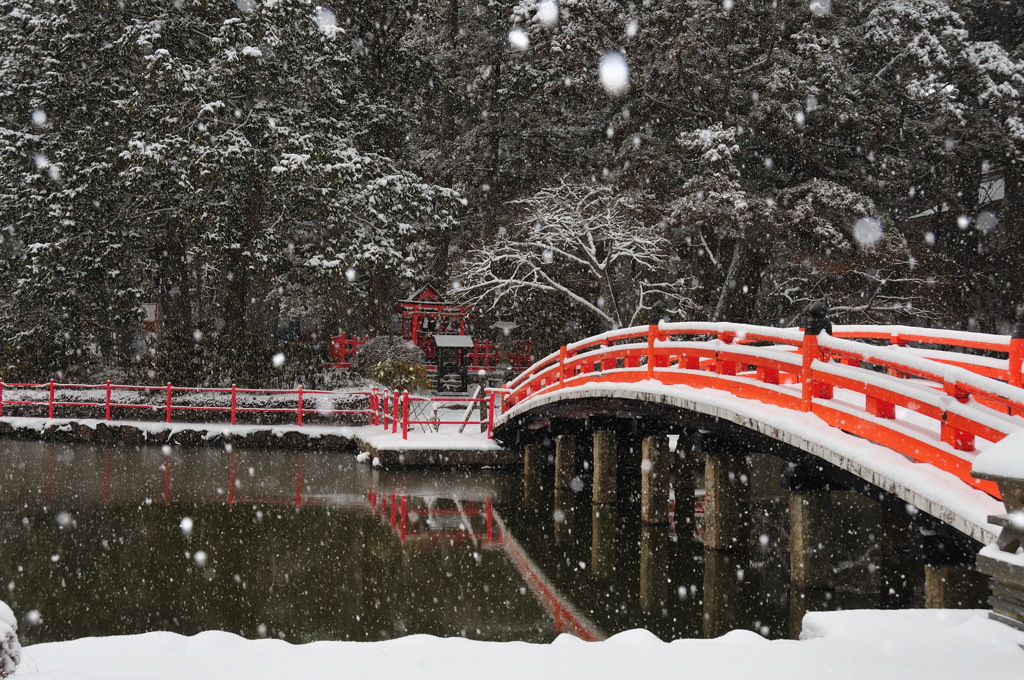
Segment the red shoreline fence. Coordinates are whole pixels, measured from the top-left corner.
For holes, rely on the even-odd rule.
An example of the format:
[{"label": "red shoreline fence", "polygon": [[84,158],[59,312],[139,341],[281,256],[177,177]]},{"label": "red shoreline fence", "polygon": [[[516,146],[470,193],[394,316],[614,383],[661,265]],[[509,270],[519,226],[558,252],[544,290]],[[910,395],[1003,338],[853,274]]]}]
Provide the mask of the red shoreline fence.
[{"label": "red shoreline fence", "polygon": [[[722,390],[737,396],[813,415],[832,426],[897,451],[915,461],[934,465],[999,499],[996,484],[972,477],[970,469],[977,438],[993,443],[1024,427],[1024,391],[1021,387],[1024,358],[1024,338],[896,326],[836,326],[831,334],[805,334],[800,330],[725,323],[665,323],[613,331],[570,344],[539,361],[507,385],[506,402],[511,406],[562,389],[598,383],[634,383],[653,380],[663,385]],[[896,418],[896,406],[917,414],[913,423]],[[1004,354],[998,358],[965,354],[962,349]],[[863,401],[853,406],[849,393],[858,393]],[[909,347],[909,343],[928,344],[936,349]],[[890,346],[870,345],[869,341],[888,341]],[[837,389],[846,391],[836,400]]]},{"label": "red shoreline fence", "polygon": [[[0,418],[4,415],[4,406],[43,406],[47,408],[47,418],[54,419],[58,407],[90,407],[102,410],[104,420],[111,420],[115,409],[139,409],[164,412],[163,422],[172,423],[174,411],[229,413],[229,423],[235,426],[238,415],[248,413],[282,413],[295,414],[296,424],[302,426],[305,414],[327,415],[358,414],[373,418],[372,399],[370,407],[362,409],[327,409],[306,406],[306,399],[326,396],[343,397],[372,397],[372,392],[342,392],[305,389],[301,386],[293,390],[236,388],[235,384],[228,388],[183,387],[170,384],[163,386],[139,386],[108,383],[95,385],[60,383],[51,380],[45,383],[10,383],[0,380]],[[255,395],[268,396],[294,395],[295,407],[266,406],[260,407],[238,405],[239,397],[250,397]],[[204,394],[223,395],[228,402],[224,405],[195,405],[174,403],[175,394]],[[103,401],[63,400],[56,398],[58,390],[101,390],[104,395]],[[115,393],[125,391],[160,394],[162,403],[141,403],[115,400]],[[7,400],[5,390],[10,389],[46,390],[47,400],[21,399]]]},{"label": "red shoreline fence", "polygon": [[[235,425],[239,415],[254,413],[294,414],[296,425],[301,426],[309,415],[365,415],[368,423],[396,433],[400,430],[404,439],[408,438],[410,426],[477,425],[491,438],[496,410],[496,398],[503,390],[489,388],[487,396],[470,398],[450,397],[425,397],[377,389],[366,391],[344,392],[305,389],[302,385],[292,390],[277,389],[219,388],[187,387],[170,385],[160,386],[139,386],[108,383],[93,385],[49,382],[41,383],[11,383],[0,380],[0,417],[4,416],[4,407],[15,406],[46,407],[48,419],[56,419],[58,408],[96,408],[102,415],[102,420],[111,421],[115,410],[131,409],[162,413],[164,423],[171,423],[175,412],[212,412],[227,413],[230,425]],[[481,404],[485,404],[486,416],[478,419],[464,418],[459,420],[410,418],[410,404],[444,404],[448,403],[467,405],[472,412]],[[344,409],[307,405],[306,399],[361,397],[366,399],[366,408]],[[294,406],[248,406],[239,404],[239,399],[254,396],[294,398]],[[175,395],[208,394],[223,396],[224,405],[200,405],[175,403]],[[131,402],[116,400],[117,392],[126,392],[158,394],[160,401]],[[45,391],[46,399],[7,398],[12,389]],[[87,392],[79,399],[58,398],[58,391],[78,390]],[[102,392],[102,400],[89,400],[87,391]]]}]

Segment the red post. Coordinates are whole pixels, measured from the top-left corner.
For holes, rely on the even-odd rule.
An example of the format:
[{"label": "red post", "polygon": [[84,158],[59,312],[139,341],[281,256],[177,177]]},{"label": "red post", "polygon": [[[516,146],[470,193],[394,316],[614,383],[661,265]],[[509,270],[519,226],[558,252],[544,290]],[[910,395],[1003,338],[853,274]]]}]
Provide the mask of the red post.
[{"label": "red post", "polygon": [[303,423],[303,386],[299,384],[298,388],[297,405],[297,425],[301,427]]},{"label": "red post", "polygon": [[486,499],[486,515],[487,537],[487,542],[489,543],[493,542],[493,515],[492,500],[489,495]]},{"label": "red post", "polygon": [[165,422],[170,423],[172,420],[172,384],[168,382],[166,390],[166,415]]},{"label": "red post", "polygon": [[108,380],[106,383],[105,402],[105,420],[111,420],[111,381]]},{"label": "red post", "polygon": [[407,512],[407,496],[403,495],[401,498],[401,506],[400,537],[400,541],[403,542],[406,540]]},{"label": "red post", "polygon": [[488,392],[488,398],[489,402],[488,407],[487,436],[488,440],[493,438],[493,427],[495,416],[495,392]]},{"label": "red post", "polygon": [[565,345],[560,347],[559,354],[559,387],[560,389],[564,387],[565,377],[565,364],[567,356],[567,349]]},{"label": "red post", "polygon": [[53,420],[54,416],[55,384],[52,378],[49,381],[48,413],[48,417]]},{"label": "red post", "polygon": [[3,415],[3,387],[4,383],[2,379],[0,379],[0,417],[4,416]]},{"label": "red post", "polygon": [[811,411],[812,400],[812,396],[814,389],[812,378],[812,363],[821,356],[818,347],[818,339],[817,335],[811,334],[804,334],[801,348],[802,356],[801,381],[801,410],[807,412]]},{"label": "red post", "polygon": [[235,384],[231,384],[230,409],[230,425],[236,425],[237,401],[237,388]]},{"label": "red post", "polygon": [[373,388],[369,396],[371,416],[371,424],[375,426],[379,425],[380,416],[379,411],[379,395],[376,388]]},{"label": "red post", "polygon": [[1009,344],[1008,369],[1009,373],[1009,383],[1013,386],[1022,387],[1022,364],[1024,364],[1024,338],[1011,337]]},{"label": "red post", "polygon": [[393,414],[391,422],[392,426],[392,433],[397,433],[398,429],[399,409],[400,409],[399,396],[399,392],[395,389],[393,400]]},{"label": "red post", "polygon": [[648,331],[648,345],[647,368],[647,379],[652,380],[654,379],[655,358],[654,355],[655,344],[658,333],[658,326],[655,324],[650,324]]},{"label": "red post", "polygon": [[[403,440],[408,439],[409,413],[409,394],[407,390],[403,392],[402,402],[402,436]],[[403,513],[404,511],[405,498],[403,495]]]}]

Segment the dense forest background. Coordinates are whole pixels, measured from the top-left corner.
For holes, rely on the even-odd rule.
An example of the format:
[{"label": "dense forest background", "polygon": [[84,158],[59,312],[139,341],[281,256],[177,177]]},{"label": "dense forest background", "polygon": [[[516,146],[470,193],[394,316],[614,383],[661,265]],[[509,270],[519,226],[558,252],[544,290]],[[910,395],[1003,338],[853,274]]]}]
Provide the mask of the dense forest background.
[{"label": "dense forest background", "polygon": [[[1005,332],[1024,296],[1024,6],[1011,0],[696,0],[628,2],[609,0],[340,0],[321,7],[305,0],[0,0],[0,374],[7,380],[131,375],[134,370],[163,381],[187,364],[194,380],[220,380],[246,357],[262,357],[296,332],[306,345],[291,345],[292,365],[316,366],[332,333],[389,333],[393,306],[427,277],[452,296],[478,302],[480,329],[499,319],[515,320],[541,351],[600,330],[646,322],[659,301],[669,317],[792,325],[810,300],[825,299],[839,322],[892,322]],[[160,304],[161,342],[147,348],[141,334],[143,302]]]}]

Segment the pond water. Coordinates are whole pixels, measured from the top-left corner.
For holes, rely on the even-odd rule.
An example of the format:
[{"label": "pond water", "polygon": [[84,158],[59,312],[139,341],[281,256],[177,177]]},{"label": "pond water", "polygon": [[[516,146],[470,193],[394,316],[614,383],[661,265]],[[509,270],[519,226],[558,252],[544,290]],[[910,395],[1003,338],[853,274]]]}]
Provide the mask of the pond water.
[{"label": "pond water", "polygon": [[639,524],[639,474],[623,474],[617,506],[591,506],[588,489],[559,494],[523,481],[519,471],[377,471],[340,453],[112,447],[0,440],[0,597],[20,615],[22,643],[166,630],[189,634],[216,628],[249,637],[276,637],[297,643],[319,640],[378,640],[419,633],[489,640],[549,641],[562,631],[595,639],[640,626],[665,639],[716,636],[738,627],[773,638],[793,636],[806,609],[922,606],[922,569],[885,547],[883,511],[853,494],[837,493],[833,552],[834,584],[830,590],[801,592],[789,586],[785,495],[770,483],[778,463],[769,458],[756,468],[750,547],[732,555],[703,549],[699,512],[679,512],[674,526],[648,529]]}]

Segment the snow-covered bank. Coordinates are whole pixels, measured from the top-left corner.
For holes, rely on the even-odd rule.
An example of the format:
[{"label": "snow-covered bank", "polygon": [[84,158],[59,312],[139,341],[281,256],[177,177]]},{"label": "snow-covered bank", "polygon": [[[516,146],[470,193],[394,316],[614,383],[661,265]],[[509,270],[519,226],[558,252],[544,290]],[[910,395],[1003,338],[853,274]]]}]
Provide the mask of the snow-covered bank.
[{"label": "snow-covered bank", "polygon": [[122,637],[91,638],[26,647],[16,679],[40,675],[50,680],[106,679],[245,680],[288,678],[310,680],[344,677],[396,677],[445,680],[467,678],[557,680],[573,677],[618,679],[636,677],[664,678],[673,677],[799,680],[887,678],[940,680],[1019,677],[1024,663],[1024,633],[990,620],[983,611],[914,610],[906,611],[852,611],[808,614],[804,619],[803,641],[768,641],[750,632],[736,631],[715,640],[682,640],[664,644],[646,631],[630,631],[597,643],[586,643],[565,635],[550,645],[480,642],[461,639],[414,636],[376,643],[328,642],[294,645],[276,640],[247,640],[228,633],[208,632],[191,637],[162,632]]}]

